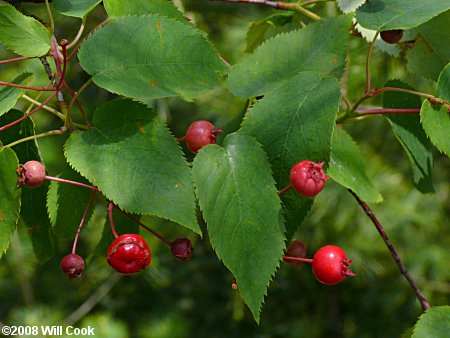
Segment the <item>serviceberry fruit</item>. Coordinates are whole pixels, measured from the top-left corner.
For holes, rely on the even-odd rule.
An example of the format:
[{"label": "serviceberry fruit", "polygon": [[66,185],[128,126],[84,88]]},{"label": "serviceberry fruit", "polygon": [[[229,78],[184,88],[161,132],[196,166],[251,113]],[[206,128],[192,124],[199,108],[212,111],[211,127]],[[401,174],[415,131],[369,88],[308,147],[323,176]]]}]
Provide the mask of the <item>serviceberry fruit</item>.
[{"label": "serviceberry fruit", "polygon": [[180,260],[190,260],[192,255],[193,249],[192,243],[189,239],[185,238],[179,238],[177,239],[171,243],[171,252],[173,256]]},{"label": "serviceberry fruit", "polygon": [[45,181],[46,171],[44,165],[37,161],[34,160],[26,162],[25,164],[19,166],[17,170],[18,176],[19,174],[18,185],[23,184],[28,187],[35,188],[33,187],[38,187]]},{"label": "serviceberry fruit", "polygon": [[346,254],[340,247],[333,245],[326,245],[318,250],[314,255],[312,264],[313,272],[317,280],[322,283],[328,285],[334,285],[339,283],[344,280],[346,276],[355,276],[355,274],[350,270],[348,268],[352,261],[348,261]]},{"label": "serviceberry fruit", "polygon": [[294,189],[297,193],[302,195],[306,197],[312,197],[318,194],[323,188],[327,179],[329,178],[324,172],[322,168],[325,162],[317,163],[307,160],[303,161],[299,162],[293,166],[290,172],[290,178],[291,184]]},{"label": "serviceberry fruit", "polygon": [[383,41],[390,44],[394,44],[400,41],[403,35],[403,30],[399,29],[395,30],[382,31],[380,34],[380,35]]},{"label": "serviceberry fruit", "polygon": [[111,244],[107,252],[107,260],[110,266],[114,268],[118,272],[124,274],[132,274],[143,270],[151,263],[151,254],[149,246],[141,236],[136,234],[123,234],[115,239]]},{"label": "serviceberry fruit", "polygon": [[186,134],[186,142],[188,147],[193,153],[197,153],[201,148],[209,144],[215,144],[217,135],[219,134],[221,130],[215,130],[214,125],[207,121],[203,120],[199,120],[191,124],[188,128]]},{"label": "serviceberry fruit", "polygon": [[[307,250],[306,245],[304,242],[296,239],[294,239],[290,244],[287,249],[285,255],[289,257],[304,258],[306,257]],[[294,266],[299,269],[301,262],[299,261],[289,260],[285,260],[286,263]]]},{"label": "serviceberry fruit", "polygon": [[76,254],[71,254],[67,255],[62,259],[60,264],[61,268],[68,278],[71,280],[81,277],[81,273],[84,271],[85,267],[85,263],[82,257]]}]

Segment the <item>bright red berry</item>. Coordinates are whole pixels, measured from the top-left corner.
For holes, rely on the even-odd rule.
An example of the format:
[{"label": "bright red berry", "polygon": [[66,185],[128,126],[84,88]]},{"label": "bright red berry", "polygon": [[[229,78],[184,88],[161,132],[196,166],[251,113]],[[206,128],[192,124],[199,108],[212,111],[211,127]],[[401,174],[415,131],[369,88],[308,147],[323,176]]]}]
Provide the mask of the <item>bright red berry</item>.
[{"label": "bright red berry", "polygon": [[19,166],[17,170],[19,177],[18,183],[32,188],[40,186],[45,180],[46,172],[44,165],[37,161],[34,160],[26,162],[25,164]]},{"label": "bright red berry", "polygon": [[193,249],[192,243],[189,239],[185,238],[179,238],[177,239],[171,243],[171,251],[173,256],[180,260],[190,260],[192,255]]},{"label": "bright red berry", "polygon": [[290,172],[290,178],[291,184],[296,192],[304,196],[308,197],[312,197],[318,194],[323,188],[328,177],[324,172],[322,168],[325,162],[317,163],[307,160],[303,161],[299,162],[293,166]]},{"label": "bright red berry", "polygon": [[116,238],[111,244],[107,252],[107,260],[111,267],[112,267],[118,272],[124,274],[132,274],[143,270],[151,263],[151,255],[150,248],[142,237],[136,234],[125,234]]},{"label": "bright red berry", "polygon": [[85,267],[85,263],[82,257],[76,254],[71,254],[67,255],[62,259],[60,264],[61,268],[68,278],[71,280],[81,277],[81,273],[84,271]]},{"label": "bright red berry", "polygon": [[350,270],[348,268],[352,261],[348,261],[346,254],[340,247],[333,245],[328,245],[319,249],[314,256],[312,266],[314,275],[319,282],[328,285],[334,285],[339,283],[344,280],[346,276],[355,276],[355,274]]},{"label": "bright red berry", "polygon": [[209,144],[215,144],[217,135],[219,134],[221,130],[215,130],[214,125],[207,121],[203,120],[199,120],[191,124],[188,128],[186,134],[186,142],[188,147],[192,152],[196,153],[203,147]]},{"label": "bright red berry", "polygon": [[380,34],[380,35],[383,41],[390,44],[394,44],[400,41],[403,35],[403,30],[399,29],[395,30],[382,31]]},{"label": "bright red berry", "polygon": [[[287,249],[285,255],[289,257],[304,258],[306,257],[307,250],[306,245],[304,242],[296,239],[294,239],[290,244]],[[294,266],[299,269],[301,262],[299,261],[289,260],[285,260],[286,263]]]}]

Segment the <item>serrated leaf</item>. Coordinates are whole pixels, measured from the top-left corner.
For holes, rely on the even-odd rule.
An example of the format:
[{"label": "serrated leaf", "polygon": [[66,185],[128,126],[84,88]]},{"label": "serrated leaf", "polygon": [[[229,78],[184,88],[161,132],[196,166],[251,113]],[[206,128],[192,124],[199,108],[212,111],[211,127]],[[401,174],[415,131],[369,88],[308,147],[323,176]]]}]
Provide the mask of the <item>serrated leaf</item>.
[{"label": "serrated leaf", "polygon": [[[308,159],[316,162],[329,161],[332,135],[335,123],[336,114],[339,108],[340,98],[339,85],[337,79],[329,77],[323,78],[314,73],[304,71],[291,79],[280,83],[279,87],[268,93],[251,108],[243,122],[241,130],[257,139],[263,146],[268,155],[279,190],[290,184],[289,174],[293,165],[302,160]],[[291,189],[282,195],[287,223],[288,239],[301,224],[312,204],[312,199],[301,197]]]},{"label": "serrated leaf", "polygon": [[[375,46],[382,51],[392,56],[397,57],[400,55],[400,49],[398,45],[399,44],[390,44],[383,41],[380,36],[378,36],[375,42]],[[355,28],[361,35],[364,39],[370,43],[371,42],[372,42],[377,32],[377,31],[367,29],[356,23]]]},{"label": "serrated leaf", "polygon": [[273,86],[277,83],[303,71],[313,71],[323,75],[332,75],[338,77],[342,76],[344,70],[346,50],[348,39],[348,31],[351,21],[351,15],[325,19],[311,24],[300,30],[280,35],[268,40],[244,61],[232,68],[228,81],[228,86],[233,93],[240,96],[249,97],[265,94]]},{"label": "serrated leaf", "polygon": [[353,12],[367,0],[338,0],[338,5],[342,12],[346,14],[349,13]]},{"label": "serrated leaf", "polygon": [[442,70],[450,61],[450,34],[448,34],[448,27],[450,20],[450,11],[446,11],[428,22],[417,27],[416,30],[419,35],[412,48],[407,51],[408,69],[409,71],[423,76],[432,80],[437,81],[439,75]]},{"label": "serrated leaf", "polygon": [[83,18],[99,4],[102,0],[54,0],[53,3],[55,9],[60,13],[67,16]]},{"label": "serrated leaf", "polygon": [[141,104],[128,100],[115,100],[101,107],[94,113],[93,122],[94,128],[84,132],[80,131],[72,133],[65,146],[65,153],[70,164],[84,176],[101,190],[104,195],[125,211],[133,213],[153,215],[177,222],[200,234],[201,232],[196,220],[195,211],[195,200],[190,171],[189,167],[178,144],[164,124],[152,111]]},{"label": "serrated leaf", "polygon": [[173,3],[172,1],[166,0],[135,0],[131,1],[115,0],[104,0],[105,9],[109,17],[117,17],[131,15],[156,14],[162,15],[171,18],[176,19],[183,22],[186,20],[183,15]]},{"label": "serrated leaf", "polygon": [[[433,164],[432,144],[428,139],[421,125],[419,115],[405,114],[383,114],[390,124],[397,138],[404,149],[410,161],[413,172],[413,183],[417,189],[423,193],[429,193],[434,192],[433,182],[432,178]],[[417,96],[410,94],[398,92],[385,92],[383,95],[383,108],[419,109],[421,104],[420,100]],[[389,81],[384,87],[398,87],[413,90],[413,88],[399,81]]]},{"label": "serrated leaf", "polygon": [[356,20],[364,27],[370,29],[379,31],[399,29],[409,29],[417,26],[429,20],[450,8],[450,2],[447,0],[430,0],[426,1],[420,0],[371,0],[365,2],[356,12]]},{"label": "serrated leaf", "polygon": [[[24,91],[23,89],[11,87],[5,87],[0,90],[0,116],[6,112],[13,108],[17,101],[22,95]],[[18,84],[22,84],[28,77],[32,75],[31,73],[23,73],[14,79],[11,83]]]},{"label": "serrated leaf", "polygon": [[365,170],[364,163],[359,147],[351,137],[350,135],[340,128],[336,128],[333,135],[332,148],[330,160],[330,165],[326,173],[335,181],[346,188],[350,189],[354,192],[363,200],[367,202],[373,202],[377,203],[382,201],[382,197],[380,193],[374,186],[368,177]]},{"label": "serrated leaf", "polygon": [[[442,152],[450,157],[450,114],[447,107],[443,105],[432,104],[427,100],[423,102],[420,114],[422,125],[426,133],[429,137],[432,143]],[[438,83],[437,96],[445,101],[450,102],[450,95],[449,91],[450,85],[450,63],[444,69],[439,77]]]},{"label": "serrated leaf", "polygon": [[188,101],[193,100],[197,95],[218,85],[220,81],[220,73],[224,71],[226,67],[215,50],[202,32],[193,27],[162,16],[151,15],[133,16],[113,19],[104,27],[93,33],[82,46],[79,53],[80,64],[92,76],[95,84],[112,92],[142,101],[164,97],[179,96]]},{"label": "serrated leaf", "polygon": [[435,306],[428,310],[422,313],[419,319],[414,328],[412,338],[447,338],[450,331],[450,306],[446,305],[442,306]]},{"label": "serrated leaf", "polygon": [[24,15],[15,9],[13,6],[5,4],[0,4],[0,28],[1,26],[0,42],[6,46],[7,48],[20,55],[33,57],[46,54],[50,48],[50,33],[43,25],[36,20],[30,17]]},{"label": "serrated leaf", "polygon": [[224,142],[224,148],[214,145],[205,146],[194,159],[193,172],[197,196],[206,222],[211,243],[217,255],[234,275],[243,299],[250,309],[256,321],[259,321],[261,307],[269,284],[278,266],[285,247],[284,227],[280,220],[281,206],[266,155],[261,147],[252,137],[240,132],[228,135]]},{"label": "serrated leaf", "polygon": [[16,171],[19,163],[16,154],[10,148],[0,147],[0,229],[0,257],[7,251],[12,237],[14,233],[19,216],[20,208],[20,189],[17,189],[17,183],[18,177]]}]

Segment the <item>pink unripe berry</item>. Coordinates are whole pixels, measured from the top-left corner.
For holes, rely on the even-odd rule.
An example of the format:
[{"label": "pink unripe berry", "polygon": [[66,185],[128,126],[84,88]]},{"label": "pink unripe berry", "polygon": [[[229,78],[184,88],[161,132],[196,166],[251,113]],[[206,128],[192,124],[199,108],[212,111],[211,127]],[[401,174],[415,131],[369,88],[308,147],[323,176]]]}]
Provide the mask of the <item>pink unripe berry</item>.
[{"label": "pink unripe berry", "polygon": [[141,236],[136,234],[125,234],[116,238],[111,244],[106,255],[108,263],[112,267],[118,272],[124,274],[132,274],[143,270],[151,263],[151,254],[149,246]]},{"label": "pink unripe berry", "polygon": [[188,147],[193,153],[197,153],[201,148],[209,144],[215,144],[217,135],[220,133],[220,129],[216,131],[214,125],[207,121],[203,120],[200,120],[193,123],[189,126],[187,130],[185,139]]},{"label": "pink unripe berry", "polygon": [[323,188],[327,179],[329,178],[324,172],[322,168],[325,162],[317,163],[307,160],[303,161],[299,162],[293,166],[290,172],[290,178],[291,184],[294,189],[297,193],[302,195],[306,197],[312,197],[318,194]]},{"label": "pink unripe berry", "polygon": [[173,256],[180,260],[190,260],[192,255],[193,249],[192,243],[189,239],[185,238],[179,238],[177,239],[171,243],[171,252]]},{"label": "pink unripe berry", "polygon": [[70,254],[68,255],[67,255],[62,259],[60,264],[61,268],[68,278],[71,280],[81,277],[81,273],[84,271],[85,267],[85,263],[83,259],[83,258],[76,254]]},{"label": "pink unripe berry", "polygon": [[28,187],[34,188],[35,187],[39,187],[45,181],[46,171],[44,165],[40,162],[34,160],[26,162],[25,164],[19,166],[17,170],[19,177],[18,181],[19,185],[23,184]]},{"label": "pink unripe berry", "polygon": [[333,245],[326,245],[318,250],[314,256],[312,266],[314,275],[319,282],[328,285],[334,285],[339,283],[344,280],[346,276],[355,276],[355,274],[350,270],[348,268],[352,261],[348,261],[346,254],[340,247]]}]

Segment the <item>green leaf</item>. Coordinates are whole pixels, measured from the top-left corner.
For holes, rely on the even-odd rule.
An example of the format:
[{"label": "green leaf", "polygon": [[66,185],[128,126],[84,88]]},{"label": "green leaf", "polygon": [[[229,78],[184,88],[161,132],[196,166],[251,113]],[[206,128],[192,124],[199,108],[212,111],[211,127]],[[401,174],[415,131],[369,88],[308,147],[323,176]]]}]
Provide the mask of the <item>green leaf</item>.
[{"label": "green leaf", "polygon": [[84,176],[101,190],[106,197],[128,212],[153,215],[177,222],[200,234],[201,232],[196,220],[195,211],[195,200],[190,171],[189,167],[178,144],[167,128],[154,113],[143,105],[129,100],[115,100],[99,108],[95,113],[93,119],[93,129],[84,132],[80,131],[72,133],[65,146],[65,153],[70,164]]},{"label": "green leaf", "polygon": [[67,16],[83,18],[99,4],[102,0],[54,0],[53,3],[56,10],[60,13]]},{"label": "green leaf", "polygon": [[[293,165],[302,160],[308,159],[317,162],[329,162],[332,136],[335,123],[336,114],[339,108],[340,98],[340,91],[337,79],[329,77],[323,78],[314,73],[304,71],[291,79],[280,83],[279,87],[268,93],[251,108],[243,122],[241,130],[257,139],[263,146],[268,155],[279,190],[290,184],[289,174]],[[312,199],[301,197],[291,189],[282,195],[287,223],[288,238],[292,235],[301,223],[312,205]]]},{"label": "green leaf", "polygon": [[342,12],[345,13],[349,13],[353,12],[367,0],[338,0],[338,5]]},{"label": "green leaf", "polygon": [[205,146],[194,159],[193,173],[198,199],[206,221],[211,242],[216,253],[235,277],[244,302],[248,305],[256,321],[260,319],[260,311],[268,285],[278,266],[285,247],[284,227],[280,219],[281,207],[266,155],[259,144],[251,137],[243,133],[237,132],[225,138],[224,148],[214,145]]},{"label": "green leaf", "polygon": [[97,85],[110,91],[142,101],[147,101],[151,99],[180,95],[184,99],[190,101],[201,93],[218,85],[220,81],[219,74],[224,71],[226,67],[215,50],[202,32],[189,25],[160,16],[152,15],[132,16],[113,19],[104,27],[93,33],[82,46],[79,53],[80,64],[90,74]]},{"label": "green leaf", "polygon": [[7,48],[22,56],[40,56],[46,54],[50,48],[50,33],[45,27],[36,20],[30,17],[25,16],[10,5],[0,4],[0,28],[1,26],[0,42],[4,44]]},{"label": "green leaf", "polygon": [[[413,183],[417,189],[423,193],[429,193],[434,192],[432,177],[433,163],[432,144],[428,139],[421,125],[419,115],[403,114],[383,114],[390,124],[395,134],[405,151],[410,161],[413,172]],[[385,92],[383,95],[383,108],[390,108],[419,109],[421,104],[420,100],[417,96],[410,94],[398,92]],[[413,90],[413,88],[399,81],[389,81],[384,87],[398,87]]]},{"label": "green leaf", "polygon": [[363,200],[367,202],[373,202],[377,203],[382,201],[382,197],[379,191],[376,189],[367,175],[364,166],[364,161],[358,146],[348,133],[346,133],[342,128],[336,128],[333,135],[331,158],[330,159],[330,165],[326,173],[335,181],[346,188],[350,189],[358,195]]},{"label": "green leaf", "polygon": [[9,148],[0,147],[0,229],[0,257],[7,251],[12,237],[14,233],[19,216],[20,208],[20,189],[17,189],[17,183],[18,177],[16,171],[19,163],[15,153]]},{"label": "green leaf", "polygon": [[421,75],[432,80],[437,81],[439,75],[442,70],[450,61],[450,34],[448,34],[448,25],[450,21],[450,11],[446,11],[428,22],[417,27],[416,30],[419,35],[412,48],[407,51],[408,71]]},{"label": "green leaf", "polygon": [[154,14],[158,14],[184,22],[186,21],[183,15],[178,9],[171,1],[167,0],[135,0],[131,1],[115,0],[104,0],[104,5],[109,17],[116,17],[132,15]]},{"label": "green leaf", "polygon": [[[92,190],[70,184],[52,181],[48,190],[47,199],[47,207],[50,220],[53,227],[54,234],[60,238],[65,239],[73,239],[77,230],[92,194]],[[84,183],[89,183],[77,173],[68,167],[63,170],[59,176],[60,178]],[[87,222],[92,212],[92,208],[87,215],[86,222]]]},{"label": "green leaf", "polygon": [[450,8],[450,2],[447,0],[430,0],[426,1],[422,0],[370,0],[356,10],[356,20],[364,27],[379,31],[398,29],[410,29],[428,21],[434,17]]},{"label": "green leaf", "polygon": [[[5,87],[0,90],[0,116],[14,107],[17,101],[22,95],[24,91],[23,89],[11,87]],[[24,80],[31,76],[31,73],[23,73],[14,79],[11,83],[18,84],[23,84]]]},{"label": "green leaf", "polygon": [[228,81],[229,88],[236,95],[247,97],[262,95],[269,91],[271,87],[280,81],[287,79],[303,71],[313,71],[323,75],[333,75],[337,77],[342,76],[344,69],[348,36],[348,31],[351,21],[351,16],[341,16],[322,20],[318,22],[311,24],[300,30],[280,35],[268,40],[244,61],[232,68]]},{"label": "green leaf", "polygon": [[414,328],[414,332],[411,338],[447,338],[450,331],[450,306],[446,305],[442,306],[435,306],[423,313],[420,317]]},{"label": "green leaf", "polygon": [[[427,100],[423,102],[420,114],[422,125],[426,133],[434,145],[442,152],[450,157],[450,114],[447,107],[443,105],[432,104]],[[439,78],[438,83],[437,96],[450,103],[450,94],[448,89],[450,88],[450,64],[448,64],[442,72]]]}]

